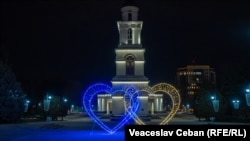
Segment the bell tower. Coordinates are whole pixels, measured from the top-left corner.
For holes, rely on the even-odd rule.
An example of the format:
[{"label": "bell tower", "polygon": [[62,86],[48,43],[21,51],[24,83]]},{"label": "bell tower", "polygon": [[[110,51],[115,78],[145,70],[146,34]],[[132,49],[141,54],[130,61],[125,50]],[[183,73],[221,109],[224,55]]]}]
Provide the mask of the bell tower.
[{"label": "bell tower", "polygon": [[148,85],[149,82],[147,77],[144,76],[144,66],[145,62],[144,57],[145,50],[142,46],[141,41],[141,33],[143,22],[139,20],[138,19],[138,15],[139,9],[136,4],[134,0],[125,0],[125,1],[121,9],[122,20],[121,21],[117,21],[117,25],[119,33],[119,43],[117,48],[115,49],[116,57],[115,64],[116,62],[116,75],[112,80],[112,86],[114,87],[123,85],[133,85],[137,87],[138,88]]},{"label": "bell tower", "polygon": [[136,96],[136,100],[139,104],[136,110],[136,115],[140,117],[140,119],[144,120],[151,120],[151,114],[154,114],[154,110],[158,112],[162,111],[163,99],[163,94],[152,94],[150,90],[150,92],[145,91],[145,87],[149,88],[149,82],[148,78],[144,74],[144,67],[145,61],[144,56],[145,50],[142,46],[141,39],[141,33],[142,29],[143,21],[138,20],[138,15],[139,9],[137,5],[134,0],[126,0],[121,8],[121,12],[122,20],[117,21],[117,25],[119,33],[119,42],[118,46],[115,50],[116,55],[115,59],[116,69],[116,75],[111,79],[112,87],[112,95],[108,94],[100,94],[98,98],[98,111],[105,111],[110,115],[110,120],[118,120],[128,112],[126,108],[130,107],[131,101],[131,97],[127,95],[134,91],[129,91],[127,94],[126,90],[131,86],[135,87],[138,90]]}]

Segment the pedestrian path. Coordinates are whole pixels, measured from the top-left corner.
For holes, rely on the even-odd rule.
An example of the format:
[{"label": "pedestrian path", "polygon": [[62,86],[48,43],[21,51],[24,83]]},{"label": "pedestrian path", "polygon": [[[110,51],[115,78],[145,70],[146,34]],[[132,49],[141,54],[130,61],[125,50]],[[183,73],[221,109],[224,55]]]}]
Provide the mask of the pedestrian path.
[{"label": "pedestrian path", "polygon": [[[124,133],[123,129],[119,130],[116,134],[111,135],[98,126],[93,120],[86,115],[82,113],[75,113],[77,114],[72,114],[65,117],[63,121],[57,120],[59,121],[49,121],[31,122],[12,124],[0,124],[0,141],[56,141],[54,140],[67,141],[72,140],[76,141],[80,141],[84,140],[91,141],[105,140],[114,141],[124,141]],[[191,115],[176,115],[169,123],[168,125],[188,125],[186,124],[193,125],[245,125],[249,123],[243,123],[221,122],[207,122],[203,120],[199,121],[195,116]]]}]

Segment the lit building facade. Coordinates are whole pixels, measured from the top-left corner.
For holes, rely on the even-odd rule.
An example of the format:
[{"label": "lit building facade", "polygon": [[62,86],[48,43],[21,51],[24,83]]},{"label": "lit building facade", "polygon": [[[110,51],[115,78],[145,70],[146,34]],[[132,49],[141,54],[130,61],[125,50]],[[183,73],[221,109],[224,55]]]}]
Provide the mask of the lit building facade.
[{"label": "lit building facade", "polygon": [[[136,5],[133,0],[127,0],[124,4],[121,9],[122,19],[121,21],[117,21],[117,25],[119,33],[119,42],[118,46],[115,50],[116,56],[115,60],[116,68],[116,74],[111,81],[113,89],[125,89],[131,86],[135,86],[138,90],[148,87],[149,82],[148,78],[144,74],[144,68],[145,60],[144,56],[145,50],[142,46],[141,39],[141,33],[143,25],[143,21],[138,20],[138,15],[139,9]],[[123,92],[118,92],[112,95],[108,94],[98,94],[97,103],[97,110],[114,116],[125,115],[126,111],[124,103],[125,98]],[[156,112],[161,112],[163,109],[163,94],[150,94],[141,92],[137,98],[140,104],[137,115],[141,115],[146,116],[150,114],[154,114]]]},{"label": "lit building facade", "polygon": [[181,96],[182,100],[182,106],[187,107],[192,106],[193,99],[198,89],[199,89],[201,84],[206,81],[206,82],[210,82],[211,84],[216,85],[216,74],[214,68],[213,68],[208,65],[187,65],[186,67],[180,68],[177,69],[177,87]]}]

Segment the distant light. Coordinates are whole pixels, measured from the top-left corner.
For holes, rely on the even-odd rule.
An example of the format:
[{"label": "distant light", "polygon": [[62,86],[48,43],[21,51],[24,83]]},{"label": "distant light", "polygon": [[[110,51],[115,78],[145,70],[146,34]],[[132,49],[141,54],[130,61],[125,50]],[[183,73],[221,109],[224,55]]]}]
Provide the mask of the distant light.
[{"label": "distant light", "polygon": [[47,97],[50,99],[53,97],[49,96]]},{"label": "distant light", "polygon": [[250,89],[246,89],[247,94],[249,91],[250,93]]},{"label": "distant light", "polygon": [[237,100],[233,100],[233,103],[239,103],[241,101]]},{"label": "distant light", "polygon": [[241,101],[237,100],[233,100],[232,102],[233,102],[234,109],[237,109],[235,110],[239,109],[239,102]]},{"label": "distant light", "polygon": [[211,96],[212,101],[214,99],[216,98],[213,96]]},{"label": "distant light", "polygon": [[67,99],[64,99],[64,102],[67,102]]}]

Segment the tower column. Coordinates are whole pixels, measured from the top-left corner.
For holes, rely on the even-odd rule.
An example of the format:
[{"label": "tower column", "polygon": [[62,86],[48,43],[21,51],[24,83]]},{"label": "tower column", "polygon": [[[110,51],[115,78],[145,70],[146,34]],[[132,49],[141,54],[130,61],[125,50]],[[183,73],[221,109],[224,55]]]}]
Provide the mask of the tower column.
[{"label": "tower column", "polygon": [[161,97],[159,97],[159,111],[161,112],[163,108],[163,98]]},{"label": "tower column", "polygon": [[159,103],[158,105],[159,101],[157,100],[160,100],[156,97],[155,96],[154,103],[154,109],[155,107],[154,111],[158,111],[158,107]]},{"label": "tower column", "polygon": [[151,104],[151,114],[154,114],[154,102],[149,103]]},{"label": "tower column", "polygon": [[136,29],[134,28],[132,28],[132,36],[133,34],[132,38],[133,36],[132,40],[132,44],[138,44],[136,43],[137,39],[136,41],[136,35],[135,37],[136,33]]},{"label": "tower column", "polygon": [[101,99],[102,103],[101,101],[101,110],[102,112],[105,111],[105,100],[103,96]]},{"label": "tower column", "polygon": [[98,104],[97,108],[97,111],[101,111],[101,104],[102,106],[101,102],[102,102],[100,97],[98,97],[98,101],[97,106]]}]

